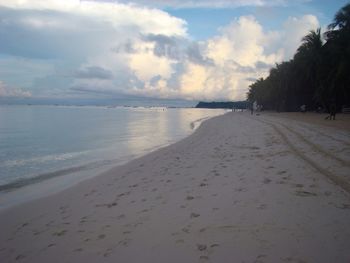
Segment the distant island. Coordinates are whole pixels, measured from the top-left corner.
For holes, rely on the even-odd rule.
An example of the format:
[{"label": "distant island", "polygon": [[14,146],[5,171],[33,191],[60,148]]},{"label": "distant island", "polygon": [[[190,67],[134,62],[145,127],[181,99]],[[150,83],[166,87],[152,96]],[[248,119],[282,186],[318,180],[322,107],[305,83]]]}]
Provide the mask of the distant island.
[{"label": "distant island", "polygon": [[240,109],[245,109],[249,107],[249,102],[245,101],[229,102],[204,102],[200,101],[195,107],[196,108],[200,108],[219,109],[233,109],[231,108]]}]

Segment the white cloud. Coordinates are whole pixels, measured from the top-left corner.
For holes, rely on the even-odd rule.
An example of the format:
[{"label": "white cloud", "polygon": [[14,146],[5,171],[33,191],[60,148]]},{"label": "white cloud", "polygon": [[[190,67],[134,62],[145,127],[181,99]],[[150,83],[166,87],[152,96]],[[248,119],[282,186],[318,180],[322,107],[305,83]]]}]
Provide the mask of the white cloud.
[{"label": "white cloud", "polygon": [[[295,18],[288,18],[280,31],[266,31],[260,23],[252,16],[245,16],[238,18],[218,31],[218,35],[202,42],[193,42],[187,34],[186,22],[158,9],[142,7],[138,5],[107,2],[89,2],[74,0],[0,0],[0,37],[3,41],[0,47],[0,53],[16,61],[18,57],[25,57],[29,65],[42,61],[42,65],[48,65],[46,70],[28,70],[32,76],[32,94],[36,96],[81,96],[88,94],[88,96],[109,96],[122,93],[167,98],[204,99],[208,100],[221,99],[244,99],[250,80],[265,76],[272,65],[283,60],[291,57],[298,46],[303,35],[318,26],[317,18],[311,15]],[[219,4],[242,4],[244,1],[219,1]],[[21,86],[19,82],[25,79],[18,73],[18,79],[15,86],[28,88],[29,85]],[[9,74],[0,71],[0,78],[8,82]],[[2,85],[2,94],[10,94],[9,88]],[[251,1],[250,4],[266,4],[262,1]],[[12,89],[12,94],[20,94],[20,89]],[[0,62],[2,66],[14,67],[9,63]],[[169,1],[175,5],[182,1]],[[210,1],[201,1],[203,5]]]},{"label": "white cloud", "polygon": [[[128,3],[132,2],[136,4],[148,6],[152,6],[160,8],[170,7],[173,8],[231,8],[245,6],[277,6],[286,5],[289,3],[304,2],[309,0],[293,0],[295,1],[288,0],[215,0],[217,1],[209,0],[150,0],[135,0],[131,1],[127,0],[119,0],[118,2]],[[93,0],[97,2],[103,2],[110,1],[112,0]]]},{"label": "white cloud", "polygon": [[0,0],[0,6],[16,9],[28,10],[37,10],[43,12],[43,15],[38,17],[24,16],[21,20],[29,26],[37,28],[50,28],[77,29],[79,25],[71,24],[67,21],[44,15],[49,11],[59,12],[63,14],[69,14],[83,18],[87,18],[107,24],[115,28],[128,27],[131,29],[136,28],[140,31],[138,33],[148,34],[179,35],[186,35],[185,21],[171,16],[166,12],[156,9],[146,8],[129,4],[124,4],[99,1],[61,0]]},{"label": "white cloud", "polygon": [[285,57],[292,57],[296,51],[301,42],[302,38],[311,30],[316,30],[320,25],[318,19],[313,15],[305,15],[300,18],[294,17],[289,17],[286,21],[283,26],[283,33],[282,37],[284,41]]}]

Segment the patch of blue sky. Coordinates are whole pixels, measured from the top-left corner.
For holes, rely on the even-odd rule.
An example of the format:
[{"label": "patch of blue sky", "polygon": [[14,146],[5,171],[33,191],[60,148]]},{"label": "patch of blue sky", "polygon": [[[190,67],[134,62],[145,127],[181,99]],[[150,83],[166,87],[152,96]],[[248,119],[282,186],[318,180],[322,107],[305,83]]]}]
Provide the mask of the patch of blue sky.
[{"label": "patch of blue sky", "polygon": [[333,19],[336,12],[347,3],[347,0],[319,0],[317,1],[297,2],[294,4],[290,4],[282,6],[265,6],[253,7],[249,6],[230,8],[166,8],[165,11],[174,16],[183,19],[187,22],[189,36],[195,40],[205,40],[213,36],[218,34],[218,30],[241,16],[247,16],[251,15],[255,17],[260,24],[264,27],[264,30],[279,30],[288,17],[300,17],[307,14],[315,15],[319,21],[321,27],[327,26]]}]

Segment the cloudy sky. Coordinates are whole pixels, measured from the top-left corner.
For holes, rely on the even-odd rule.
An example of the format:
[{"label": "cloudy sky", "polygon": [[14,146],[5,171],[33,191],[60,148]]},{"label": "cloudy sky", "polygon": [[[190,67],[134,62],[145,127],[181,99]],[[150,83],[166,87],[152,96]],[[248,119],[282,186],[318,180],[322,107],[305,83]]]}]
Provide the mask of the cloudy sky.
[{"label": "cloudy sky", "polygon": [[249,84],[256,79],[267,75],[270,68],[277,63],[291,58],[299,45],[301,38],[310,30],[325,27],[331,22],[336,11],[346,4],[347,0],[172,0],[136,0],[132,2],[124,0],[0,0],[0,97],[65,98],[110,98],[131,95],[159,98],[177,98],[193,100],[244,100]]}]

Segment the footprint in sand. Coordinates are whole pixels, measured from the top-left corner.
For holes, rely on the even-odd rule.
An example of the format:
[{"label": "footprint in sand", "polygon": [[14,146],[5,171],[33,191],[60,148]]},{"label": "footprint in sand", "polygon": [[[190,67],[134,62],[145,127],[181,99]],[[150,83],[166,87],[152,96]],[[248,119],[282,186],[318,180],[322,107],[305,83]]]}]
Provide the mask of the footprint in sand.
[{"label": "footprint in sand", "polygon": [[103,239],[107,236],[104,234],[100,234],[98,237],[99,241],[101,239]]},{"label": "footprint in sand", "polygon": [[113,249],[111,248],[110,248],[106,249],[106,250],[103,254],[104,257],[108,257],[113,251]]},{"label": "footprint in sand", "polygon": [[179,239],[174,242],[177,244],[183,244],[185,241],[183,239]]},{"label": "footprint in sand", "polygon": [[205,251],[207,249],[207,245],[203,244],[197,244],[197,249],[200,251]]},{"label": "footprint in sand", "polygon": [[194,213],[193,212],[190,214],[190,218],[196,218],[200,216],[200,214]]},{"label": "footprint in sand", "polygon": [[266,204],[262,204],[258,206],[257,209],[262,210],[266,209],[267,205]]},{"label": "footprint in sand", "polygon": [[341,209],[350,209],[350,204],[343,204],[339,205],[335,205],[336,208]]},{"label": "footprint in sand", "polygon": [[294,193],[298,196],[304,197],[317,196],[317,194],[315,193],[310,192],[306,191],[297,191]]},{"label": "footprint in sand", "polygon": [[331,196],[332,194],[333,193],[329,191],[325,191],[324,194],[326,196]]},{"label": "footprint in sand", "polygon": [[186,227],[185,227],[181,229],[181,231],[187,234],[191,233],[190,232],[190,229]]},{"label": "footprint in sand", "polygon": [[264,184],[268,184],[272,181],[268,178],[265,178],[263,181]]},{"label": "footprint in sand", "polygon": [[260,263],[265,262],[265,260],[264,259],[268,256],[266,255],[262,254],[257,256],[255,261],[253,262]]},{"label": "footprint in sand", "polygon": [[24,259],[26,256],[22,254],[20,254],[16,256],[15,260],[18,261]]},{"label": "footprint in sand", "polygon": [[83,195],[86,197],[91,195],[95,193],[97,191],[94,189],[89,192]]},{"label": "footprint in sand", "polygon": [[127,247],[132,240],[128,238],[126,238],[118,242],[118,244],[123,246],[126,247]]},{"label": "footprint in sand", "polygon": [[117,202],[110,202],[112,203],[100,204],[96,204],[95,207],[104,207],[111,208],[118,205]]},{"label": "footprint in sand", "polygon": [[60,230],[62,231],[57,231],[52,234],[54,236],[58,236],[59,237],[65,235],[65,233],[68,231],[66,230]]},{"label": "footprint in sand", "polygon": [[122,215],[117,216],[117,219],[124,219],[126,216],[124,214],[120,214]]},{"label": "footprint in sand", "polygon": [[279,175],[281,175],[286,173],[286,171],[280,171],[276,173]]}]

